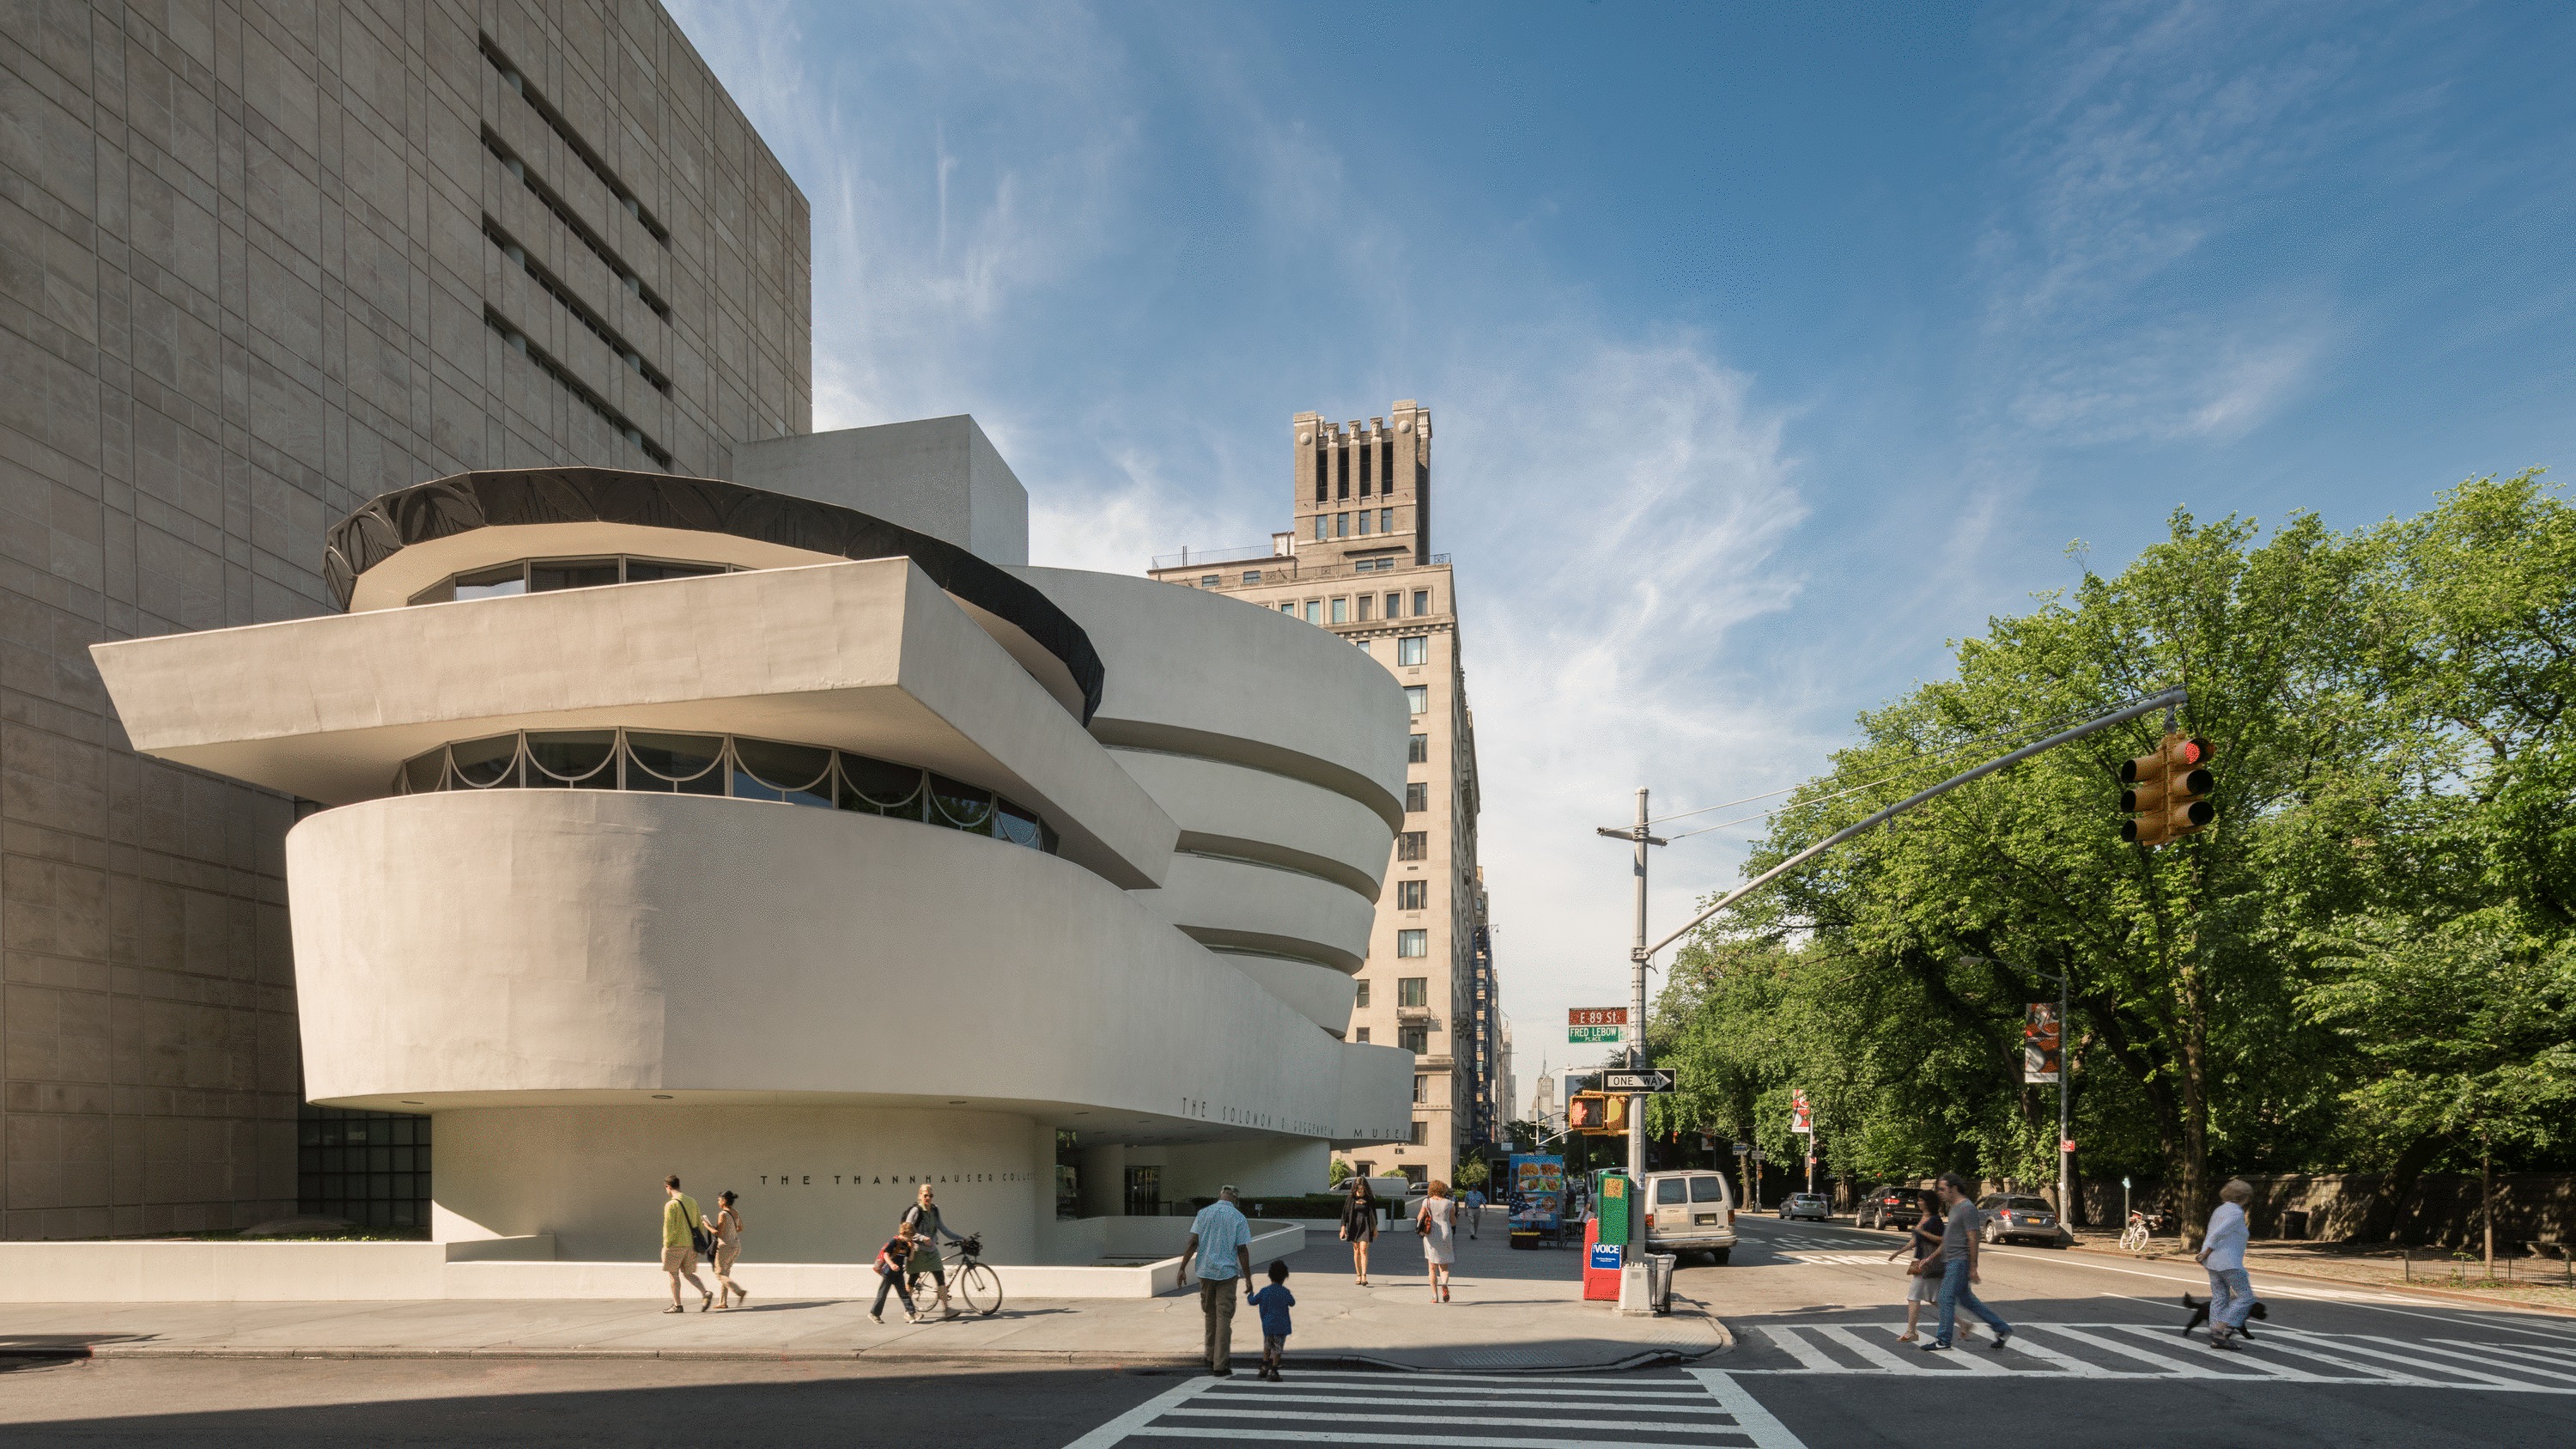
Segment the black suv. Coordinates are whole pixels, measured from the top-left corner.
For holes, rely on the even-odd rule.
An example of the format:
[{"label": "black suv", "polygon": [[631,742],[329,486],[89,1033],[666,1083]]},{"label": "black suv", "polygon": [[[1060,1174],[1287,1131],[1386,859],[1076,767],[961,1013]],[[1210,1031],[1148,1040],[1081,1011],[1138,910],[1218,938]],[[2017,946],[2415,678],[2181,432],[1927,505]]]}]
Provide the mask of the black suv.
[{"label": "black suv", "polygon": [[1925,1191],[1914,1187],[1896,1186],[1881,1186],[1864,1195],[1856,1215],[1856,1226],[1863,1228],[1906,1229],[1920,1222],[1925,1214]]}]

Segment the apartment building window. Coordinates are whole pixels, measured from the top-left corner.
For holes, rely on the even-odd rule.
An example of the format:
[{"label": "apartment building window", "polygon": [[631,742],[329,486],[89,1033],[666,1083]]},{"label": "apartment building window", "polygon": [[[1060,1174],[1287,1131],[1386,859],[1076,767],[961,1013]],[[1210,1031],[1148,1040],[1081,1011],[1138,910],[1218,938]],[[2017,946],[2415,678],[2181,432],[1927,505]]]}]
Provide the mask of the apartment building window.
[{"label": "apartment building window", "polygon": [[[1398,931],[1397,955],[1401,958],[1427,958],[1427,929],[1416,928]],[[1408,999],[1401,1004],[1420,1005],[1420,1000]],[[1418,988],[1415,989],[1411,994],[1418,994]],[[1419,981],[1416,977],[1407,981]]]},{"label": "apartment building window", "polygon": [[1305,605],[1305,621],[1310,624],[1319,625],[1323,622],[1322,607],[1322,600],[1308,600]]},{"label": "apartment building window", "polygon": [[1409,713],[1416,716],[1427,714],[1427,685],[1409,685],[1404,687]]},{"label": "apartment building window", "polygon": [[1418,617],[1431,614],[1431,592],[1427,590],[1415,590],[1413,594],[1413,614]]},{"label": "apartment building window", "polygon": [[1399,1046],[1418,1055],[1428,1054],[1428,1026],[1404,1026],[1399,1028]]},{"label": "apartment building window", "polygon": [[1371,1000],[1371,983],[1366,980],[1360,980],[1356,982],[1355,1001],[1355,1009],[1364,1009],[1370,1006]]},{"label": "apartment building window", "polygon": [[1427,880],[1413,879],[1398,882],[1398,909],[1412,911],[1425,909],[1427,905]]},{"label": "apartment building window", "polygon": [[1418,1104],[1426,1101],[1426,1089],[1428,1077],[1416,1074],[1413,1079],[1413,1088],[1412,1101]]},{"label": "apartment building window", "polygon": [[1349,445],[1345,444],[1335,450],[1337,457],[1336,496],[1345,499],[1350,496],[1351,451]]},{"label": "apartment building window", "polygon": [[1243,572],[1241,582],[1248,585],[1260,583],[1262,575],[1257,569]]},{"label": "apartment building window", "polygon": [[1363,654],[1372,653],[1371,641],[1363,638],[1356,638],[1351,641]]},{"label": "apartment building window", "polygon": [[1410,1125],[1409,1144],[1418,1146],[1427,1145],[1428,1137],[1428,1122],[1421,1120],[1415,1120]]},{"label": "apartment building window", "polygon": [[1400,617],[1402,612],[1402,594],[1390,592],[1384,596],[1384,617],[1391,620]]},{"label": "apartment building window", "polygon": [[1379,510],[1380,517],[1379,530],[1382,534],[1395,532],[1395,511],[1392,507]]},{"label": "apartment building window", "polygon": [[1328,538],[1329,520],[1327,515],[1319,513],[1315,516],[1315,539],[1322,542]]},{"label": "apartment building window", "polygon": [[1356,1042],[1360,1044],[1370,1044],[1371,1038],[1370,1027],[1358,1027],[1355,1032]]},{"label": "apartment building window", "polygon": [[1221,575],[1212,574],[1203,576],[1200,581],[1200,586],[1204,588],[1218,588],[1221,583]]},{"label": "apartment building window", "polygon": [[1297,605],[1293,602],[1284,602],[1279,606],[1280,612],[1294,616],[1297,611]]},{"label": "apartment building window", "polygon": [[1335,514],[1335,537],[1348,537],[1350,532],[1350,514],[1346,512]]},{"label": "apartment building window", "polygon": [[1408,813],[1420,813],[1428,810],[1427,781],[1408,781],[1406,788],[1406,801],[1405,808]]},{"label": "apartment building window", "polygon": [[1416,635],[1400,637],[1398,641],[1398,665],[1403,666],[1418,666],[1427,664],[1428,636]]},{"label": "apartment building window", "polygon": [[1416,733],[1409,736],[1408,763],[1427,763],[1428,755],[1428,734]]},{"label": "apartment building window", "polygon": [[1331,622],[1338,625],[1350,622],[1349,617],[1349,601],[1347,597],[1336,597],[1330,601]]},{"label": "apartment building window", "polygon": [[1368,536],[1371,531],[1372,514],[1367,510],[1362,510],[1357,513],[1358,535],[1364,537]]},{"label": "apartment building window", "polygon": [[1398,860],[1403,861],[1420,861],[1426,858],[1427,833],[1421,831],[1403,832],[1398,838]]},{"label": "apartment building window", "polygon": [[1319,448],[1314,456],[1315,463],[1314,474],[1314,500],[1318,503],[1328,501],[1328,477],[1327,452]]},{"label": "apartment building window", "polygon": [[1371,620],[1376,596],[1364,594],[1357,597],[1357,618],[1363,622]]}]

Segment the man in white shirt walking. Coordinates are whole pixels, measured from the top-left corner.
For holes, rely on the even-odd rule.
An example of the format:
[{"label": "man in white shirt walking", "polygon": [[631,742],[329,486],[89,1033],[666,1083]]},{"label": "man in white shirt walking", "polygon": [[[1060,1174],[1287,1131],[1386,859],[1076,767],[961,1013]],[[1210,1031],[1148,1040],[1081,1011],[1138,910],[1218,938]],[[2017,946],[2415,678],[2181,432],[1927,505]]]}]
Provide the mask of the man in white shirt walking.
[{"label": "man in white shirt walking", "polygon": [[1220,1187],[1218,1200],[1195,1215],[1180,1271],[1180,1283],[1186,1287],[1194,1262],[1201,1280],[1200,1302],[1205,1322],[1205,1346],[1203,1358],[1215,1377],[1231,1376],[1231,1329],[1235,1308],[1234,1294],[1239,1287],[1248,1299],[1253,1291],[1249,1244],[1251,1238],[1248,1223],[1237,1206],[1238,1189],[1230,1184]]},{"label": "man in white shirt walking", "polygon": [[2211,1290],[2209,1333],[2212,1346],[2228,1350],[2241,1350],[2242,1327],[2255,1302],[2243,1258],[2250,1234],[2245,1205],[2253,1195],[2250,1185],[2241,1178],[2228,1181],[2220,1190],[2221,1202],[2211,1214],[2202,1246],[2195,1258],[2207,1269]]}]

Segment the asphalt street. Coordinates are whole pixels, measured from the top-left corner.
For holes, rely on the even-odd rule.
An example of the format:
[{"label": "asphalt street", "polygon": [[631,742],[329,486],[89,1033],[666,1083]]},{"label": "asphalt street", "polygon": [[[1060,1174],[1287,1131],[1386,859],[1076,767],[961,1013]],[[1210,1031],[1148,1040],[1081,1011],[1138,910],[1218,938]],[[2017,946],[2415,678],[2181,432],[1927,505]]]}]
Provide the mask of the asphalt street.
[{"label": "asphalt street", "polygon": [[2037,1249],[1989,1250],[1981,1290],[2018,1328],[2012,1346],[1927,1355],[1900,1343],[1902,1276],[1886,1255],[1897,1235],[1749,1217],[1731,1265],[1682,1269],[1678,1289],[1715,1307],[1738,1340],[1734,1350],[1685,1367],[1621,1375],[1467,1373],[1393,1374],[1296,1366],[1283,1384],[1116,1367],[997,1369],[992,1364],[626,1360],[125,1360],[13,1365],[0,1374],[0,1440],[68,1444],[607,1444],[652,1440],[731,1444],[930,1445],[1102,1449],[1196,1439],[1230,1440],[1241,1449],[1309,1444],[1794,1449],[2002,1440],[2064,1446],[2514,1446],[2576,1443],[2576,1320],[2282,1279],[2256,1283],[2272,1314],[2247,1352],[2227,1355],[2182,1338],[2179,1293],[2203,1284],[2177,1266]]}]

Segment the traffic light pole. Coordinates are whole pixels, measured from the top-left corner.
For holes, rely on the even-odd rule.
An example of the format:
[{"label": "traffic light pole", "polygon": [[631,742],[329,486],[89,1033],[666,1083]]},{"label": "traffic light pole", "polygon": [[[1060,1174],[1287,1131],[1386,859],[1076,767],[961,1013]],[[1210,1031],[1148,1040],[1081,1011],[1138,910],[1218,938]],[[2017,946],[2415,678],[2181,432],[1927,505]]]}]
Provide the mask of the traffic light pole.
[{"label": "traffic light pole", "polygon": [[[1634,940],[1627,1052],[1629,1068],[1642,1071],[1647,1065],[1645,1039],[1647,952],[1648,848],[1668,843],[1649,834],[1648,789],[1641,786],[1636,793],[1636,822],[1631,830],[1596,829],[1603,836],[1630,839],[1634,844]],[[1632,1182],[1641,1182],[1645,1169],[1645,1096],[1631,1095],[1628,1105],[1628,1172]]]},{"label": "traffic light pole", "polygon": [[1943,794],[2046,751],[2140,717],[2188,703],[2188,691],[2177,686],[1954,775],[1829,836],[1737,888],[1653,945],[1639,944],[1632,953],[1640,984],[1644,965],[1653,956],[1762,887],[1829,850],[1898,815],[1911,810]]}]

